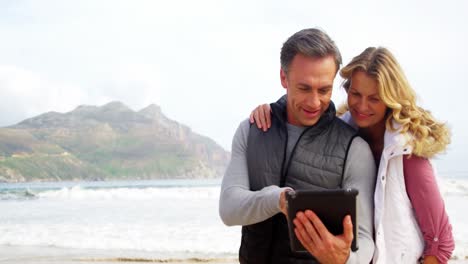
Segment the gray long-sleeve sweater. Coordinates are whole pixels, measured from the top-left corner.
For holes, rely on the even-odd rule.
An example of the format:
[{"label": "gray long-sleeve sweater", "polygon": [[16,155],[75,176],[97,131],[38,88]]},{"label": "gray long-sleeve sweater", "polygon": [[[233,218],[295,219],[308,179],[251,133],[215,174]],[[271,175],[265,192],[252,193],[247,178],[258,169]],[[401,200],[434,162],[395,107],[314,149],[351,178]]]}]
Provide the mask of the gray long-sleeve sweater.
[{"label": "gray long-sleeve sweater", "polygon": [[[281,212],[279,205],[280,193],[286,188],[281,188],[275,185],[265,187],[258,191],[250,191],[247,163],[247,143],[250,126],[249,120],[245,120],[239,126],[233,139],[232,146],[231,160],[222,182],[219,206],[219,211],[221,218],[226,225],[249,225],[263,221]],[[374,249],[373,234],[373,198],[376,168],[369,146],[362,138],[356,137],[350,147],[343,177],[343,188],[355,188],[359,190],[358,203],[358,240],[359,250],[351,253],[347,263],[367,263],[371,261]],[[295,144],[304,128],[288,125],[288,140],[287,155],[289,156]]]}]

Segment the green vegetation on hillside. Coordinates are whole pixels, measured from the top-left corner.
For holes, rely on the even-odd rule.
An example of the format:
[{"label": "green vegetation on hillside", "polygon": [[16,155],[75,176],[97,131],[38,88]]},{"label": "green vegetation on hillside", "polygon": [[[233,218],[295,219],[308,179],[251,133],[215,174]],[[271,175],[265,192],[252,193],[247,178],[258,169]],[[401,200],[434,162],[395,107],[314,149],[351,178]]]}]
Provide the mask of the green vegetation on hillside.
[{"label": "green vegetation on hillside", "polygon": [[89,106],[81,106],[73,111],[63,114],[52,112],[29,119],[9,128],[0,128],[0,181],[66,180],[137,179],[214,177],[221,176],[230,155],[212,140],[194,133],[187,127],[165,117],[157,106],[152,105],[138,112],[133,111],[119,102],[114,102],[101,107]]}]

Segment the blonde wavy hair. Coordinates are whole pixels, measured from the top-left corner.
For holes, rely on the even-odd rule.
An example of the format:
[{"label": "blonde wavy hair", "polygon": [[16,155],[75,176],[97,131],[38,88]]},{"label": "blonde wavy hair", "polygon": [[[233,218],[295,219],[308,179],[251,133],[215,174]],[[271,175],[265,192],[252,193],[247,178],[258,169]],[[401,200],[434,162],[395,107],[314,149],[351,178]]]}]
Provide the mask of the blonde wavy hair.
[{"label": "blonde wavy hair", "polygon": [[[406,78],[402,69],[395,58],[390,51],[382,47],[369,47],[359,55],[353,58],[351,62],[340,70],[340,74],[344,81],[343,86],[347,92],[349,90],[352,74],[356,71],[363,71],[375,79],[378,83],[378,92],[381,99],[386,105],[389,110],[386,120],[386,129],[393,131],[397,130],[393,126],[392,119],[401,125],[401,133],[405,135],[411,135],[409,143],[413,148],[413,154],[426,158],[430,158],[439,153],[444,152],[448,144],[450,144],[450,133],[446,124],[437,121],[430,112],[416,105],[416,95]],[[344,108],[340,107],[339,112],[343,112]]]}]

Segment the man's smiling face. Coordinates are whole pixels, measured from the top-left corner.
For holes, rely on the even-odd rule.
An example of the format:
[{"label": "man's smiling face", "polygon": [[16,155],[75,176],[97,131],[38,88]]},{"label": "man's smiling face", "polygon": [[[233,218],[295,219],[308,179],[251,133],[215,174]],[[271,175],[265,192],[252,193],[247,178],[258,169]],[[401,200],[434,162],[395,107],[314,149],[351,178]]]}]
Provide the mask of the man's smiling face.
[{"label": "man's smiling face", "polygon": [[322,115],[327,109],[330,103],[335,75],[337,67],[334,60],[333,56],[323,57],[324,58],[310,57],[298,53],[294,58],[288,68],[287,72],[281,71],[281,81],[282,85],[287,91],[287,112],[288,122],[293,125],[300,126],[311,126],[316,124]]}]

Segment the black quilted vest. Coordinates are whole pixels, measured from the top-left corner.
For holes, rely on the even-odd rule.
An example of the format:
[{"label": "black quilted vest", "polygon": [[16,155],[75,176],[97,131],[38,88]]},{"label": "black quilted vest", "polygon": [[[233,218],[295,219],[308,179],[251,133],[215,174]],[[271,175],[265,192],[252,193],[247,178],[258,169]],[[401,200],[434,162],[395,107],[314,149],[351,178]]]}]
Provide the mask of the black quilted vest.
[{"label": "black quilted vest", "polygon": [[[286,160],[286,151],[288,137],[286,123],[286,99],[284,95],[281,99],[271,105],[272,113],[272,122],[271,127],[266,133],[260,130],[254,125],[250,127],[248,139],[247,157],[250,187],[253,192],[271,185],[288,186],[296,190],[303,189],[340,189],[347,155],[350,144],[356,133],[353,129],[335,116],[336,112],[333,102],[315,125],[305,129],[296,143],[288,160]],[[250,263],[254,264],[271,263],[318,263],[313,256],[307,253],[301,254],[290,252],[289,239],[286,217],[280,213],[262,222],[242,227],[242,237],[239,255],[240,263]]]}]

